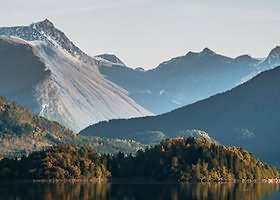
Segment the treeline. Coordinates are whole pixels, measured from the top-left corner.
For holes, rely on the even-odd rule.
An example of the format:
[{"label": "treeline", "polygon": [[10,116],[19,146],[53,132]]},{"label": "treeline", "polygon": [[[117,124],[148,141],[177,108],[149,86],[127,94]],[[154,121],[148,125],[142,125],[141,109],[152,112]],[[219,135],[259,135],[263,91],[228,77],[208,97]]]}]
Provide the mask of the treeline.
[{"label": "treeline", "polygon": [[90,137],[82,136],[59,124],[59,123],[51,121],[39,116],[34,115],[27,109],[0,96],[0,159],[6,157],[15,158],[19,158],[23,155],[26,156],[35,151],[43,150],[50,147],[50,146],[64,144],[69,144],[80,147],[85,146],[89,146],[95,149],[100,153],[118,153],[119,151],[127,153],[136,153],[136,151],[145,146],[137,142],[130,140],[109,139],[96,137]]},{"label": "treeline", "polygon": [[14,102],[11,102],[4,98],[0,96],[0,134],[21,135],[29,135],[38,136],[45,135],[48,133],[54,137],[61,138],[69,137],[74,135],[74,132],[69,129],[62,126],[56,122],[50,121],[42,117],[32,114],[29,110],[24,107],[19,105]]},{"label": "treeline", "polygon": [[184,139],[179,139],[165,140],[161,144],[145,150],[139,150],[136,155],[126,155],[122,153],[115,155],[100,155],[90,148],[79,148],[69,145],[56,146],[44,151],[32,153],[28,157],[24,157],[20,160],[5,159],[0,162],[0,178],[50,179],[71,179],[112,178],[136,179],[149,180],[181,182],[198,181],[232,180],[235,179],[267,179],[278,178],[278,171],[273,167],[263,163],[255,158],[252,154],[240,148],[234,147],[227,147],[212,143],[205,139],[188,138]]},{"label": "treeline", "polygon": [[206,139],[202,139],[191,138],[183,139],[179,139],[167,140],[152,148],[143,151],[139,150],[136,156],[129,156],[127,157],[120,153],[108,162],[108,168],[114,177],[124,178],[140,178],[142,177],[157,180],[167,180],[184,182],[193,181],[205,181],[241,179],[267,179],[278,178],[279,175],[277,170],[272,166],[265,164],[258,160],[250,153],[238,147],[228,147],[212,143]]},{"label": "treeline", "polygon": [[110,173],[106,167],[106,156],[99,156],[93,149],[84,147],[80,148],[75,147],[70,145],[61,145],[59,146],[52,147],[47,150],[38,152],[31,153],[28,157],[23,157],[19,160],[6,158],[0,161],[0,175],[1,179],[68,179],[80,179],[101,178],[110,177]]}]

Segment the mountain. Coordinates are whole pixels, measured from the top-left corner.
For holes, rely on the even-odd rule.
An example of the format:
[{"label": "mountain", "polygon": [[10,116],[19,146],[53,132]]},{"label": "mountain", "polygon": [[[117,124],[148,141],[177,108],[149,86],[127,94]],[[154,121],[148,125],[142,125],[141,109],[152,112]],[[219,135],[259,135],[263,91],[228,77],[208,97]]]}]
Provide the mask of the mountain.
[{"label": "mountain", "polygon": [[270,66],[270,68],[272,68],[276,67],[280,65],[280,46],[276,46],[275,48],[271,50],[271,51],[267,57],[260,65],[260,67],[263,67]]},{"label": "mountain", "polygon": [[260,66],[261,60],[253,58],[248,55],[243,55],[236,58],[227,57],[216,53],[208,48],[204,48],[201,52],[190,52],[183,56],[177,57],[164,62],[152,70],[146,70],[133,69],[127,66],[117,66],[113,67],[103,64],[98,65],[100,73],[104,75],[108,79],[115,83],[129,92],[130,97],[144,107],[156,114],[161,114],[206,98],[216,94],[230,89],[250,79],[260,72],[265,70],[271,67],[275,61],[274,60],[269,63],[264,63]]},{"label": "mountain", "polygon": [[102,64],[106,65],[106,64],[110,66],[115,66],[113,65],[122,66],[126,66],[124,62],[119,59],[116,55],[110,54],[103,54],[95,56],[95,59],[99,60]]},{"label": "mountain", "polygon": [[0,160],[4,157],[20,157],[23,155],[27,155],[32,152],[45,149],[54,145],[65,144],[71,144],[79,147],[84,146],[88,146],[94,148],[99,153],[104,153],[109,154],[121,152],[128,153],[126,154],[134,153],[139,149],[144,148],[144,145],[131,140],[118,140],[95,137],[87,137],[81,136],[55,122],[50,121],[42,117],[33,114],[27,109],[0,96]]},{"label": "mountain", "polygon": [[73,140],[76,136],[73,131],[62,126],[55,122],[52,122],[42,117],[37,116],[33,116],[31,112],[25,108],[20,106],[15,103],[8,101],[4,98],[0,96],[0,150],[1,148],[0,158],[4,156],[15,156],[19,155],[26,154],[31,151],[38,150],[51,146],[53,144],[57,144]]},{"label": "mountain", "polygon": [[101,121],[116,118],[128,118],[149,115],[150,113],[129,97],[127,91],[107,80],[99,73],[97,65],[100,61],[87,55],[70,41],[65,34],[56,28],[53,23],[48,20],[43,21],[26,26],[0,28],[0,94],[29,108],[34,113],[58,122],[75,131],[79,131],[91,124]]},{"label": "mountain", "polygon": [[197,129],[206,131],[212,137],[216,139],[222,144],[240,146],[245,148],[251,151],[261,158],[271,162],[276,162],[280,163],[279,156],[280,151],[277,143],[280,139],[278,132],[280,128],[280,108],[279,104],[280,100],[280,67],[263,72],[247,82],[229,91],[222,93],[162,115],[126,120],[112,120],[108,122],[102,122],[87,128],[80,133],[86,135],[97,135],[107,137],[137,138],[137,134],[142,133],[143,135],[156,131],[161,132],[168,136],[172,137],[187,130]]}]

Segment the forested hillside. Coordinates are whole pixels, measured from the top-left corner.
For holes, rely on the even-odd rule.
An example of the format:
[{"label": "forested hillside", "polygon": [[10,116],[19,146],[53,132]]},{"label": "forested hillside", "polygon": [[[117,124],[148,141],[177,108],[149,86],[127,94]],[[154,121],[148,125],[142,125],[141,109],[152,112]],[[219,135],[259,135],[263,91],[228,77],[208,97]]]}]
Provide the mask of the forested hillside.
[{"label": "forested hillside", "polygon": [[19,160],[15,160],[5,159],[0,162],[0,178],[31,179],[78,179],[111,178],[115,179],[122,178],[134,180],[135,179],[159,181],[186,182],[209,181],[228,181],[245,179],[246,180],[257,180],[278,178],[279,174],[275,168],[258,160],[250,153],[238,147],[228,147],[215,144],[205,139],[187,138],[189,139],[177,138],[178,139],[166,140],[157,146],[143,150],[139,150],[135,156],[121,153],[114,156],[108,155],[99,155],[93,149],[84,147],[78,148],[68,145],[57,146],[41,152],[35,152]]},{"label": "forested hillside", "polygon": [[0,178],[31,179],[67,179],[90,178],[96,177],[101,178],[110,176],[110,172],[108,172],[106,168],[106,164],[105,160],[100,157],[93,149],[87,148],[82,148],[78,149],[73,146],[69,145],[61,145],[56,147],[52,147],[45,151],[35,152],[31,154],[27,157],[23,157],[20,161],[15,160],[3,159],[0,163]]},{"label": "forested hillside", "polygon": [[189,139],[177,138],[179,139],[167,140],[156,146],[145,151],[139,150],[136,156],[125,157],[122,153],[117,155],[109,162],[109,169],[114,177],[122,177],[139,178],[143,177],[148,179],[157,180],[167,180],[183,182],[209,180],[213,181],[216,180],[251,179],[249,180],[258,179],[277,178],[279,175],[276,169],[273,167],[263,163],[255,158],[252,154],[241,148],[237,147],[228,147],[210,142],[205,139],[187,138]]},{"label": "forested hillside", "polygon": [[99,152],[106,153],[116,153],[120,151],[127,153],[135,152],[139,149],[144,147],[143,145],[134,141],[130,140],[109,139],[105,139],[98,137],[89,137],[81,136],[55,122],[50,121],[40,116],[33,116],[31,112],[25,108],[7,100],[0,96],[0,159],[4,157],[20,157],[23,155],[27,155],[32,152],[45,149],[53,145],[64,144],[72,144],[78,146],[90,146],[94,148]]}]

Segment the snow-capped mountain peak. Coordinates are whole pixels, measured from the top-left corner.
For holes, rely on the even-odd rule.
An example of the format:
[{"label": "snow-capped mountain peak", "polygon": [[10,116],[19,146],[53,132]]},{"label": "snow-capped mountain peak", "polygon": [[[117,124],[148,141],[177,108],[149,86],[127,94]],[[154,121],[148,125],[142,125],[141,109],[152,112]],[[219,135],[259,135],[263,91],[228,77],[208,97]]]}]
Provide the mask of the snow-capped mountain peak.
[{"label": "snow-capped mountain peak", "polygon": [[[25,105],[34,112],[51,120],[59,122],[75,131],[79,131],[87,126],[97,122],[117,118],[126,118],[137,117],[152,114],[140,106],[128,96],[128,92],[103,77],[99,72],[96,59],[89,56],[81,50],[61,31],[55,27],[53,23],[47,20],[26,26],[10,27],[0,28],[0,37],[5,38],[2,45],[11,45],[11,48],[4,48],[4,51],[9,51],[10,57],[0,60],[0,62],[9,63],[11,58],[24,62],[29,62],[33,64],[26,66],[22,62],[22,66],[18,67],[18,63],[11,69],[0,68],[0,72],[3,77],[10,77],[16,74],[20,74],[22,69],[26,67],[28,72],[20,77],[24,80],[30,79],[30,75],[34,70],[39,69],[37,65],[44,66],[48,72],[44,78],[31,77],[37,80],[32,82],[32,85],[23,81],[22,85],[17,87],[22,89],[12,94],[7,91],[7,85],[14,85],[18,83],[7,79],[5,83],[0,85],[0,95],[8,96],[12,100],[21,100],[17,103],[26,102],[34,102],[31,106]],[[22,59],[22,55],[29,55]],[[17,51],[21,51],[17,54],[12,53]],[[24,99],[19,97],[24,95]],[[15,48],[13,51],[8,50]]]},{"label": "snow-capped mountain peak", "polygon": [[45,20],[33,23],[31,24],[34,26],[39,25],[39,26],[54,27],[54,25],[50,20],[46,18]]},{"label": "snow-capped mountain peak", "polygon": [[86,56],[86,54],[84,53],[69,39],[67,37],[63,32],[56,28],[54,24],[50,21],[50,20],[46,19],[44,20],[39,22],[33,23],[32,24],[28,26],[6,27],[0,28],[0,35],[17,37],[23,39],[27,41],[36,41],[36,40],[48,42],[57,47],[58,46],[62,47],[64,49],[73,55],[78,56]]},{"label": "snow-capped mountain peak", "polygon": [[60,46],[64,49],[66,50],[73,55],[84,56],[85,56],[85,53],[84,53],[61,31],[55,27],[53,23],[47,19],[44,19],[46,20],[40,22],[34,23],[30,25],[31,28],[37,31],[47,39],[47,40],[55,45],[59,45]]}]

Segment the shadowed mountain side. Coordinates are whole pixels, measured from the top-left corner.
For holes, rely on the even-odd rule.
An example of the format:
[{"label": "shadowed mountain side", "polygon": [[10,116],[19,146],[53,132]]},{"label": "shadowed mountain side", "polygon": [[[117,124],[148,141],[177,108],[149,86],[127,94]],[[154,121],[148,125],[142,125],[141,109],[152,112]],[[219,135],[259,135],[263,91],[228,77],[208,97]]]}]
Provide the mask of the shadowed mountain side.
[{"label": "shadowed mountain side", "polygon": [[34,49],[29,45],[16,43],[11,40],[7,40],[3,38],[0,38],[0,67],[1,71],[0,76],[0,95],[5,96],[10,99],[14,101],[21,102],[21,104],[31,109],[36,113],[39,113],[40,107],[36,101],[36,99],[34,96],[33,91],[36,86],[50,75],[50,71],[44,69],[46,68],[44,64],[38,57],[34,55]]},{"label": "shadowed mountain side", "polygon": [[279,104],[280,100],[280,67],[262,73],[251,80],[231,90],[221,94],[216,95],[207,99],[162,115],[151,117],[138,118],[127,120],[114,120],[107,122],[102,122],[84,129],[81,133],[87,135],[97,135],[109,137],[122,137],[133,136],[135,133],[153,131],[160,131],[169,136],[173,136],[182,131],[186,130],[197,129],[207,131],[211,137],[215,138],[223,144],[241,146],[253,152],[258,156],[269,161],[277,161],[280,152],[278,145],[275,141],[279,141],[278,131],[280,128],[280,108]]},{"label": "shadowed mountain side", "polygon": [[[129,118],[150,115],[151,113],[139,105],[127,95],[127,91],[114,84],[106,79],[99,73],[97,65],[98,61],[86,54],[76,46],[71,41],[63,32],[59,30],[48,19],[37,23],[34,23],[29,26],[6,27],[0,28],[0,36],[7,41],[1,49],[2,66],[1,64],[0,72],[3,77],[13,77],[2,79],[0,87],[0,94],[25,105],[34,113],[60,123],[65,126],[77,132],[91,124],[110,119],[121,118]],[[21,51],[15,51],[14,56],[9,48],[14,48],[14,46],[20,47]],[[23,92],[25,99],[15,89],[25,87]],[[9,85],[13,86],[10,91]],[[48,76],[43,76],[45,72]],[[32,103],[23,103],[28,101]],[[37,64],[40,60],[41,64]]]},{"label": "shadowed mountain side", "polygon": [[132,98],[141,105],[156,114],[164,113],[209,97],[213,95],[230,89],[250,79],[260,71],[258,67],[259,60],[253,58],[247,55],[240,56],[235,59],[218,54],[207,48],[200,52],[190,52],[183,56],[177,57],[164,62],[154,69],[146,71],[140,70],[135,70],[125,66],[120,66],[114,65],[110,66],[106,63],[99,63],[99,71],[108,79],[127,90]]}]

